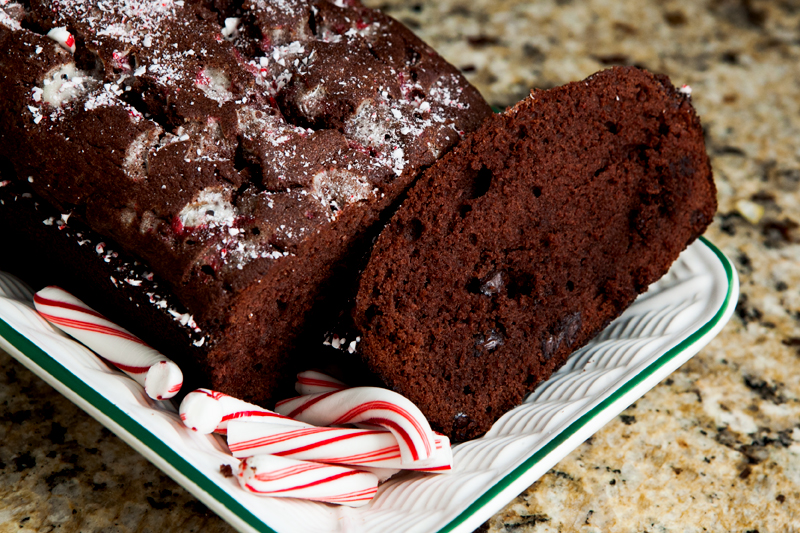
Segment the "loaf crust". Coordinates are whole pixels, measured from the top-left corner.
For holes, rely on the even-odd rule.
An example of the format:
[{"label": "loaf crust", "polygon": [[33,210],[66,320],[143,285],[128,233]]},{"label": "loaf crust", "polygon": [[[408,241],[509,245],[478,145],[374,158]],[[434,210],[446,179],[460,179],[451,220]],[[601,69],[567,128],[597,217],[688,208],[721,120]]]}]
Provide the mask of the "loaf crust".
[{"label": "loaf crust", "polygon": [[[58,212],[98,233],[108,246],[146,265],[195,325],[186,341],[187,356],[196,359],[210,386],[252,401],[269,403],[298,343],[352,279],[358,262],[380,217],[408,187],[422,168],[431,164],[490,114],[489,106],[458,72],[399,23],[354,1],[249,0],[242,2],[121,0],[112,2],[33,0],[24,4],[4,3],[0,13],[0,154],[5,179],[28,186]],[[96,302],[102,293],[100,281],[87,280],[66,289]],[[162,326],[149,327],[173,328],[169,315]],[[142,336],[158,339],[159,329]]]}]

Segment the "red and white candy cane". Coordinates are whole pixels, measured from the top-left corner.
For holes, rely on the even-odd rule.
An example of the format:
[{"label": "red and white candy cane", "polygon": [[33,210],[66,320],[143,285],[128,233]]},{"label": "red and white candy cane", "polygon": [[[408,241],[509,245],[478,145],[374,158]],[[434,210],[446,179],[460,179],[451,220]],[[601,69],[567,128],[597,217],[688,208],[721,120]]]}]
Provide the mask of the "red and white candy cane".
[{"label": "red and white candy cane", "polygon": [[445,436],[435,435],[435,450],[429,459],[410,464],[402,462],[397,440],[391,432],[384,430],[345,428],[283,426],[278,424],[262,424],[232,421],[228,424],[227,442],[233,456],[239,458],[262,454],[269,454],[296,459],[334,464],[356,465],[392,469],[410,469],[435,472],[446,472],[452,469],[452,454],[449,441]]},{"label": "red and white candy cane", "polygon": [[[295,390],[301,395],[308,395],[329,392],[334,392],[352,387],[326,374],[316,371],[306,371],[297,374],[297,380],[295,384]],[[365,429],[381,429],[381,426],[366,424],[353,424],[357,427]]]},{"label": "red and white candy cane", "polygon": [[237,479],[243,488],[255,494],[267,496],[300,498],[355,507],[366,505],[377,492],[378,479],[374,474],[344,467],[311,462],[307,462],[269,455],[259,455],[246,458],[240,463]]},{"label": "red and white candy cane", "polygon": [[311,370],[297,374],[297,380],[295,386],[297,393],[301,395],[306,395],[333,391],[342,390],[350,387],[346,384],[334,378],[320,372]]},{"label": "red and white candy cane", "polygon": [[42,317],[63,331],[81,342],[109,362],[127,374],[144,387],[147,394],[153,399],[162,400],[175,396],[182,386],[183,378],[181,370],[175,363],[146,344],[140,339],[121,327],[113,323],[69,293],[57,287],[49,286],[34,295],[34,306]]},{"label": "red and white candy cane", "polygon": [[375,475],[378,479],[380,484],[382,483],[401,471],[400,469],[389,469],[372,467],[362,466],[354,466],[355,469],[371,473]]},{"label": "red and white candy cane", "polygon": [[390,390],[373,387],[356,387],[342,390],[302,396],[280,402],[276,406],[276,412],[297,420],[318,426],[334,426],[348,424],[366,424],[385,428],[393,433],[399,444],[402,463],[407,464],[427,459],[432,455],[435,448],[434,435],[427,420],[417,407],[408,399]]},{"label": "red and white candy cane", "polygon": [[198,389],[186,395],[179,408],[179,414],[184,424],[191,429],[202,434],[208,434],[214,432],[225,435],[230,420],[269,422],[275,422],[284,426],[305,427],[309,425],[281,415],[261,407],[218,392],[206,389]]},{"label": "red and white candy cane", "polygon": [[434,434],[435,448],[434,452],[430,458],[417,464],[413,464],[403,468],[405,469],[415,471],[433,473],[446,473],[452,471],[453,465],[453,455],[450,441],[447,436],[436,433]]}]

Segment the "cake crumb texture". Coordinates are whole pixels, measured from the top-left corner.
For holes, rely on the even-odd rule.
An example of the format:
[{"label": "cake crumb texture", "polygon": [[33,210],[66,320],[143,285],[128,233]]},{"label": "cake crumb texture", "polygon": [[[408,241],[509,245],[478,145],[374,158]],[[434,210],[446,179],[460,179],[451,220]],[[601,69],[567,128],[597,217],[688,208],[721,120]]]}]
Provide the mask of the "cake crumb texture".
[{"label": "cake crumb texture", "polygon": [[571,352],[585,344],[665,272],[682,250],[706,229],[716,210],[716,195],[700,123],[686,95],[676,90],[666,78],[632,67],[611,69],[556,89],[533,92],[529,98],[490,120],[425,173],[378,241],[361,283],[354,315],[362,335],[361,349],[369,365],[394,389],[418,403],[436,428],[459,441],[477,437],[563,363]]}]

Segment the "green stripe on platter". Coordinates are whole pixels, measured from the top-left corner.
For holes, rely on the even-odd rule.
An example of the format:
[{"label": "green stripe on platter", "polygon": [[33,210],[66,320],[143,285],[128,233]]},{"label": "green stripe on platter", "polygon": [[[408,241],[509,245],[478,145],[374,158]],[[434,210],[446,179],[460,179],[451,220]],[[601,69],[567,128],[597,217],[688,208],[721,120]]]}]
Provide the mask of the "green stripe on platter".
[{"label": "green stripe on platter", "polygon": [[249,525],[261,533],[276,533],[215,483],[179,455],[156,436],[71,372],[35,344],[4,321],[0,319],[0,335],[33,362],[74,393],[106,415],[142,444],[150,449],[175,468],[184,476]]},{"label": "green stripe on platter", "polygon": [[497,496],[541,460],[561,445],[571,436],[653,373],[696,342],[717,325],[730,305],[733,291],[733,269],[727,257],[707,239],[701,236],[699,240],[713,251],[724,267],[727,280],[727,291],[723,303],[712,318],[692,334],[652,363],[645,369],[623,385],[602,402],[574,422],[516,468],[495,484],[448,524],[437,533],[449,533],[489,503]]}]

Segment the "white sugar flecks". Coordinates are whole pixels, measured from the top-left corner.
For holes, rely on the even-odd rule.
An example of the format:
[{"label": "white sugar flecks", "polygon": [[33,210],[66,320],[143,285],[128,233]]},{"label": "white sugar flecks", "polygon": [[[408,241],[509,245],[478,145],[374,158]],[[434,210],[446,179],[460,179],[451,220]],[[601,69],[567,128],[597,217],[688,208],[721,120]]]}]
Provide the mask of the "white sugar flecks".
[{"label": "white sugar flecks", "polygon": [[136,110],[123,102],[118,97],[123,93],[116,84],[105,84],[101,89],[88,95],[84,103],[84,110],[89,111],[102,107],[123,107],[129,112],[129,116],[136,119],[141,118],[141,114]]},{"label": "white sugar flecks", "polygon": [[454,75],[449,75],[441,78],[431,87],[429,95],[432,101],[443,106],[451,107],[459,109],[466,109],[470,106],[463,102],[459,98],[463,92],[463,88],[459,83],[458,77]]},{"label": "white sugar flecks", "polygon": [[307,8],[307,3],[295,0],[252,0],[253,11],[259,11],[264,13],[268,16],[296,17],[304,14]]},{"label": "white sugar flecks", "polygon": [[406,164],[406,160],[404,158],[404,152],[402,148],[397,147],[389,154],[393,162],[392,168],[396,175],[401,175]]},{"label": "white sugar flecks", "polygon": [[33,106],[27,106],[32,116],[33,122],[38,125],[41,121],[43,117],[40,108]]},{"label": "white sugar flecks", "polygon": [[365,175],[353,173],[339,169],[322,170],[312,177],[312,194],[326,207],[331,207],[329,219],[333,220],[341,209],[346,205],[370,198],[375,195],[375,190]]},{"label": "white sugar flecks", "polygon": [[194,320],[192,315],[188,313],[181,313],[175,309],[169,308],[168,313],[174,317],[181,325],[190,327],[193,329],[197,329],[197,326]]}]

